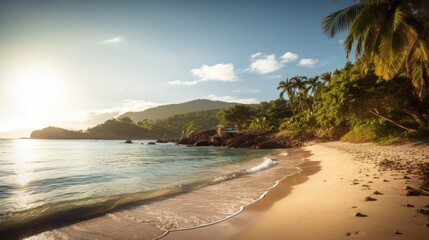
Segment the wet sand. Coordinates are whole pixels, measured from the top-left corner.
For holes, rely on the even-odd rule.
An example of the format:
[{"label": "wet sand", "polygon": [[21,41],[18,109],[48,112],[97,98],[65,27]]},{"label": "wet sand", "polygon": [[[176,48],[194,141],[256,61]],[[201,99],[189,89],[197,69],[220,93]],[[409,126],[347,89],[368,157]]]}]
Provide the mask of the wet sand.
[{"label": "wet sand", "polygon": [[[238,239],[242,240],[263,239],[417,239],[429,239],[429,221],[428,216],[418,213],[418,209],[429,210],[429,196],[406,196],[407,191],[403,188],[407,186],[418,188],[422,181],[414,166],[406,167],[411,162],[423,164],[429,162],[429,146],[424,144],[411,144],[385,147],[372,144],[354,144],[333,142],[335,143],[317,144],[304,148],[312,152],[309,160],[300,166],[301,172],[285,179],[277,188],[267,194],[265,198],[245,208],[242,213],[221,223],[206,227],[187,231],[172,232],[162,239]],[[380,162],[387,160],[402,164],[405,168],[399,169],[382,169],[378,166]],[[373,194],[376,190],[383,195]]]},{"label": "wet sand", "polygon": [[[201,201],[207,197],[221,199],[217,204],[221,204],[226,200],[212,194],[218,193],[227,186],[232,196],[234,189],[248,187],[244,183],[255,184],[244,177],[197,190],[190,193],[144,205],[137,208],[125,209],[118,212],[33,236],[29,239],[61,238],[98,239],[229,239],[249,240],[262,239],[429,239],[429,219],[419,209],[429,212],[429,196],[407,196],[406,186],[418,189],[423,180],[416,165],[429,164],[429,146],[425,144],[410,144],[384,147],[373,144],[356,144],[333,142],[332,143],[316,144],[300,149],[280,150],[289,154],[284,158],[306,158],[305,162],[298,167],[302,170],[291,176],[287,177],[267,193],[264,198],[245,207],[239,214],[231,216],[231,211],[224,212],[225,220],[219,215],[217,219],[210,218],[219,213],[210,211],[211,207],[203,204],[198,208],[192,204],[197,197]],[[167,215],[177,211],[192,225],[200,227],[188,229],[185,224],[181,227],[173,222],[160,227],[168,231],[160,231],[159,227],[154,227],[155,218],[149,219],[147,214],[152,207],[156,209],[165,209],[154,216],[165,222],[173,216]],[[268,179],[273,175],[284,174],[275,167],[250,176],[261,184],[261,189],[272,185],[266,183],[277,178]],[[192,221],[196,213],[201,216],[197,219],[205,219],[215,224],[200,224]]]}]

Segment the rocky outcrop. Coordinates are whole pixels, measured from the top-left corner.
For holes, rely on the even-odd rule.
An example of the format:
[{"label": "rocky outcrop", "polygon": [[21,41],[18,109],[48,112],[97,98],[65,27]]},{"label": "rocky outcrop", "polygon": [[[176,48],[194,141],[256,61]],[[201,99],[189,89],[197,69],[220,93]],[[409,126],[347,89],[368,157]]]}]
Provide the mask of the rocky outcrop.
[{"label": "rocky outcrop", "polygon": [[303,134],[299,134],[292,136],[282,135],[270,133],[259,133],[246,131],[234,133],[231,138],[221,134],[216,130],[212,129],[189,134],[187,137],[182,138],[177,142],[180,144],[184,144],[196,146],[224,146],[230,148],[251,148],[264,149],[287,148],[300,146],[305,142],[315,138],[313,135]]},{"label": "rocky outcrop", "polygon": [[187,136],[180,139],[178,141],[179,144],[188,144],[192,145],[200,141],[207,141],[211,142],[213,136],[217,134],[216,130],[214,129],[210,129],[212,130],[205,130],[197,132],[192,132],[188,135]]}]

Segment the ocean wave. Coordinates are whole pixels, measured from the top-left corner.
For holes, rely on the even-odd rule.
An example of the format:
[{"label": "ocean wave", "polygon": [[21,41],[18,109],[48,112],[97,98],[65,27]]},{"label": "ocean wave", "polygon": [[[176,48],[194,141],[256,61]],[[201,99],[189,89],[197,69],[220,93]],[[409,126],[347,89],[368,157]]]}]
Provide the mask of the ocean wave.
[{"label": "ocean wave", "polygon": [[263,162],[258,165],[247,170],[248,173],[254,173],[265,170],[274,166],[277,165],[278,162],[275,160],[265,157]]},{"label": "ocean wave", "polygon": [[90,198],[77,200],[73,200],[47,204],[34,208],[17,212],[9,212],[0,214],[0,235],[5,236],[9,236],[18,234],[27,235],[29,230],[33,228],[52,228],[67,223],[96,216],[107,213],[115,209],[135,204],[140,204],[148,200],[155,200],[195,190],[203,187],[238,178],[245,175],[251,174],[265,170],[277,165],[277,161],[265,157],[263,161],[255,166],[246,170],[242,170],[218,176],[210,180],[202,180],[173,186],[156,190],[126,194],[103,197]]}]

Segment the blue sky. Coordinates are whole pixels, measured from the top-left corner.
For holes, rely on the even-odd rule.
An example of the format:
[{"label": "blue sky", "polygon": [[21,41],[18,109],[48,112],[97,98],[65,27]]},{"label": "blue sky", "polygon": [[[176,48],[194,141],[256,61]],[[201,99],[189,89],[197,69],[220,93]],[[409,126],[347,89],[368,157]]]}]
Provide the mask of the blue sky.
[{"label": "blue sky", "polygon": [[[84,128],[128,110],[140,110],[160,104],[175,103],[201,98],[249,103],[272,100],[278,97],[277,85],[280,80],[296,75],[306,75],[311,76],[342,67],[345,63],[345,54],[341,43],[342,35],[332,40],[323,34],[320,25],[322,18],[331,12],[349,5],[351,1],[314,0],[288,1],[186,1],[159,0],[155,1],[0,1],[0,121],[0,132],[21,128],[37,128],[49,125],[78,129]],[[33,105],[44,105],[39,109],[34,110]],[[23,85],[28,86],[26,91],[19,91]]]}]

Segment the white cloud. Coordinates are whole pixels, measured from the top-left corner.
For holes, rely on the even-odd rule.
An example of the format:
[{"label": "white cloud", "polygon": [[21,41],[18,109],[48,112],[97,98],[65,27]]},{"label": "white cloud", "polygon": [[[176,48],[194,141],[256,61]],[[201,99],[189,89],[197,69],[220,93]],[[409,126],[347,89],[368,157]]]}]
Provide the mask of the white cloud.
[{"label": "white cloud", "polygon": [[167,84],[172,85],[180,85],[191,86],[196,84],[200,82],[200,81],[197,80],[193,81],[186,81],[174,80],[176,81],[171,81],[167,82]]},{"label": "white cloud", "polygon": [[258,52],[256,53],[251,55],[251,58],[256,58],[260,56],[261,54],[262,56],[262,52]]},{"label": "white cloud", "polygon": [[341,39],[337,41],[339,42],[337,43],[344,44],[345,39]]},{"label": "white cloud", "polygon": [[218,81],[231,82],[238,81],[238,78],[235,73],[233,64],[226,64],[221,63],[210,66],[203,64],[200,68],[192,69],[191,71],[192,75],[199,79],[195,80],[189,81],[183,81],[177,80],[168,82],[169,85],[184,85],[189,86],[194,85],[201,82],[208,81]]},{"label": "white cloud", "polygon": [[192,69],[191,72],[195,77],[199,78],[199,80],[203,81],[207,80],[226,81],[235,81],[237,80],[237,76],[235,75],[234,68],[233,64],[224,64],[220,63],[212,66],[204,65],[197,69]]},{"label": "white cloud", "polygon": [[123,37],[119,36],[116,36],[116,37],[102,41],[101,43],[106,44],[113,44],[122,42],[124,40]]},{"label": "white cloud", "polygon": [[263,74],[267,74],[278,70],[282,68],[283,66],[276,58],[274,54],[273,54],[257,59],[253,58],[250,67],[250,71],[252,72],[256,72],[263,75]]},{"label": "white cloud", "polygon": [[239,103],[248,104],[253,104],[260,103],[260,101],[258,99],[254,98],[239,98],[232,96],[222,96],[210,95],[206,97],[211,100],[229,102]]},{"label": "white cloud", "polygon": [[281,62],[285,63],[292,62],[297,60],[299,56],[296,54],[291,52],[287,52],[283,54],[280,58],[281,58]]},{"label": "white cloud", "polygon": [[308,58],[303,58],[299,61],[298,65],[301,66],[311,68],[313,68],[315,64],[320,60],[316,59]]}]

